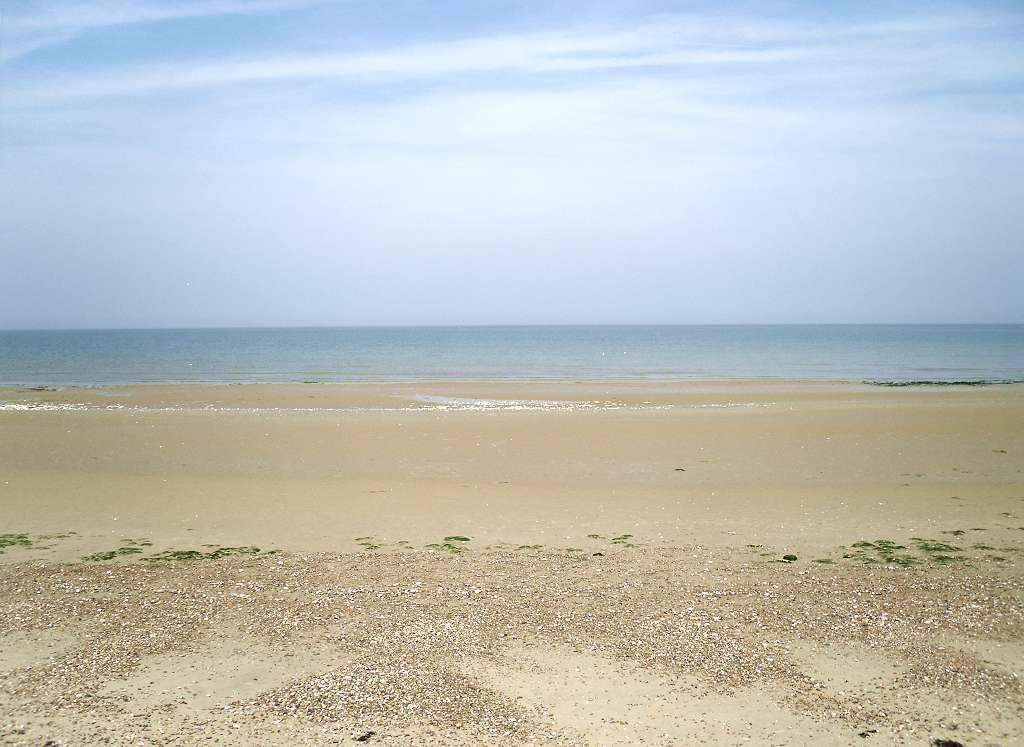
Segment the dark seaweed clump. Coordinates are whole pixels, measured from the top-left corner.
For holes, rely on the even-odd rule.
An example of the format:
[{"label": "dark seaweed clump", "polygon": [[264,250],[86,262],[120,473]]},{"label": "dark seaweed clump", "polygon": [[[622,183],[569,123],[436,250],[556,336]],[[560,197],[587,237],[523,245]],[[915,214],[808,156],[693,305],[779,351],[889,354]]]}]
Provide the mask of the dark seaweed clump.
[{"label": "dark seaweed clump", "polygon": [[1024,379],[978,379],[976,380],[867,380],[861,382],[867,385],[885,387],[939,386],[986,386],[1024,383]]},{"label": "dark seaweed clump", "polygon": [[463,535],[451,535],[445,537],[442,543],[432,543],[425,546],[428,550],[442,551],[454,554],[458,554],[464,551],[466,547],[463,543],[471,542],[471,538]]},{"label": "dark seaweed clump", "polygon": [[83,560],[87,561],[96,562],[107,561],[112,560],[119,556],[142,553],[143,551],[140,547],[132,545],[127,545],[110,550],[98,552],[83,556]]},{"label": "dark seaweed clump", "polygon": [[198,550],[182,550],[170,549],[142,559],[148,561],[159,561],[182,560],[188,561],[203,560],[216,560],[226,557],[242,555],[269,555],[276,554],[276,550],[264,551],[255,546],[242,546],[240,547],[218,547],[213,550],[206,552]]},{"label": "dark seaweed clump", "polygon": [[18,533],[8,533],[6,534],[0,534],[0,553],[3,553],[4,549],[10,547],[28,547],[32,545],[32,541],[28,534]]}]

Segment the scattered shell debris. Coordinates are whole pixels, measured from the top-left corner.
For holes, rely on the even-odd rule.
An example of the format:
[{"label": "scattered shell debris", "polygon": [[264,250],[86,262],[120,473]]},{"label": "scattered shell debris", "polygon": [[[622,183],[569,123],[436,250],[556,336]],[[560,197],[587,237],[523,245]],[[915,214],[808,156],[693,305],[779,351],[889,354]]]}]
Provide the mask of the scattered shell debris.
[{"label": "scattered shell debris", "polygon": [[[0,641],[47,635],[72,636],[78,644],[0,674],[0,744],[194,744],[200,740],[244,742],[253,735],[278,735],[282,743],[348,742],[370,732],[373,744],[588,744],[585,736],[560,723],[551,710],[501,693],[473,674],[473,661],[505,665],[518,647],[574,651],[674,678],[695,678],[709,694],[764,687],[782,706],[849,732],[876,734],[890,743],[927,744],[927,736],[956,727],[961,735],[982,732],[1024,737],[1024,685],[1014,672],[980,658],[955,641],[1024,641],[1024,578],[1013,567],[940,567],[825,566],[797,568],[747,561],[742,552],[696,548],[641,548],[598,556],[539,553],[287,554],[162,563],[59,564],[34,561],[0,566]],[[205,657],[213,639],[226,635],[257,650],[288,656],[326,652],[323,669],[274,683],[255,694],[195,713],[181,711],[173,692],[161,703],[143,703],[109,685],[142,669],[154,656]],[[842,650],[851,644],[906,663],[901,674],[860,687],[831,685],[807,667],[798,653],[801,642]],[[987,702],[988,711],[969,708]]]}]

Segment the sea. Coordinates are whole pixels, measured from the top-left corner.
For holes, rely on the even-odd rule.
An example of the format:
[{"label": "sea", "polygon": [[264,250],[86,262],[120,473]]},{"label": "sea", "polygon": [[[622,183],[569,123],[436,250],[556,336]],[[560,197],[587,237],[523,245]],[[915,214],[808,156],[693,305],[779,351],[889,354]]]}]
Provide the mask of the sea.
[{"label": "sea", "polygon": [[895,383],[918,382],[996,382],[1024,380],[1024,325],[786,325],[520,326],[236,328],[39,331],[0,331],[0,384],[8,386],[105,386],[136,383],[362,382],[453,380],[567,380],[819,379]]}]

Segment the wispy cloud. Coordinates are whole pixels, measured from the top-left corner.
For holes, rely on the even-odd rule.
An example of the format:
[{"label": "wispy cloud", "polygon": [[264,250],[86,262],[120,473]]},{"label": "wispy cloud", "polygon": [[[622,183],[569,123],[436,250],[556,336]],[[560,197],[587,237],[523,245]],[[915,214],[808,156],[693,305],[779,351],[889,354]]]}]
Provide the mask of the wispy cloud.
[{"label": "wispy cloud", "polygon": [[[619,15],[482,21],[476,0],[402,4],[411,17],[393,18],[365,0],[274,18],[223,19],[218,16],[286,11],[314,0],[143,0],[47,6],[4,19],[3,40],[38,50],[2,68],[0,222],[13,267],[0,298],[26,327],[51,317],[55,324],[110,323],[124,309],[141,308],[133,323],[187,323],[166,309],[193,308],[208,322],[226,308],[259,310],[249,323],[316,318],[338,322],[497,320],[492,308],[522,309],[524,287],[541,296],[537,320],[586,320],[587,309],[650,310],[652,320],[729,320],[722,306],[740,304],[744,319],[862,319],[868,306],[873,319],[1021,318],[1021,165],[1024,160],[1024,15],[1008,5],[904,6],[905,15],[849,3],[846,16],[812,3],[784,3],[772,15],[721,11],[721,3],[660,16]],[[208,283],[206,301],[171,303],[185,275]],[[131,23],[168,24],[141,35],[100,33]],[[38,45],[93,33],[95,44],[46,49]],[[340,298],[360,313],[344,320],[330,314]],[[184,35],[171,21],[203,17]],[[981,289],[966,309],[964,282]],[[423,24],[411,8],[444,16]],[[780,318],[780,299],[790,299],[793,313]],[[867,298],[884,281],[895,291]]]},{"label": "wispy cloud", "polygon": [[278,12],[312,4],[315,0],[180,0],[173,2],[154,0],[98,0],[93,2],[32,3],[21,8],[4,9],[0,18],[0,63],[10,61],[43,48],[67,42],[89,32],[126,25],[164,22],[184,19],[231,15],[242,15]]},{"label": "wispy cloud", "polygon": [[[48,106],[68,101],[121,96],[144,96],[180,90],[242,84],[326,80],[358,84],[492,75],[545,76],[565,75],[678,73],[716,76],[725,74],[777,76],[777,84],[809,79],[828,80],[854,94],[858,81],[905,89],[908,80],[920,88],[939,82],[999,80],[1024,74],[1020,45],[1005,33],[1011,21],[1021,28],[1020,20],[964,13],[858,24],[765,22],[733,17],[697,20],[674,16],[613,30],[571,28],[518,34],[495,35],[392,47],[369,52],[266,55],[215,60],[187,59],[156,65],[135,64],[128,70],[106,68],[29,77],[8,87],[8,104],[17,107]],[[280,7],[282,2],[246,3],[219,2],[188,7],[190,12],[222,13],[264,10]],[[174,11],[163,5],[135,11],[137,18],[156,18]],[[76,20],[78,29],[105,19],[129,17],[112,14]],[[972,36],[985,36],[983,46],[973,42]]]}]

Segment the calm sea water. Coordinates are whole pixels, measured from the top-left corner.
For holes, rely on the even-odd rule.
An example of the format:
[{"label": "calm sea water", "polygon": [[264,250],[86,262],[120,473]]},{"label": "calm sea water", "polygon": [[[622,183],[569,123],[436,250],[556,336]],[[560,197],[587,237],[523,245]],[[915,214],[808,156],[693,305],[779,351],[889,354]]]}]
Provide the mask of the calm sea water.
[{"label": "calm sea water", "polygon": [[450,379],[678,379],[755,377],[894,380],[961,380],[1024,379],[1024,325],[785,325],[773,326],[570,326],[206,329],[0,332],[0,383],[11,385],[102,385],[150,382],[197,382],[388,381]]}]

